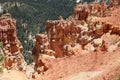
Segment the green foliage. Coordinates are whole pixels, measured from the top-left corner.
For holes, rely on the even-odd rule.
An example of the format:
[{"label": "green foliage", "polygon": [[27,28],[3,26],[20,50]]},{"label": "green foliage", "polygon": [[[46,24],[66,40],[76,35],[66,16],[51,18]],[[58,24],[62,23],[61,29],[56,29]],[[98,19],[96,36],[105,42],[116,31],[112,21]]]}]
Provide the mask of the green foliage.
[{"label": "green foliage", "polygon": [[[0,55],[0,63],[4,58],[4,56],[1,52]],[[3,48],[3,42],[0,42],[0,48]]]},{"label": "green foliage", "polygon": [[0,67],[0,73],[3,72],[3,68]]},{"label": "green foliage", "polygon": [[120,76],[116,79],[119,80],[120,80]]},{"label": "green foliage", "polygon": [[0,42],[0,48],[3,48],[3,42]]},{"label": "green foliage", "polygon": [[[4,58],[4,55],[0,53],[0,62],[2,62]],[[0,48],[3,48],[3,42],[0,42]],[[4,71],[3,70],[0,66],[0,73]]]},{"label": "green foliage", "polygon": [[0,62],[4,59],[4,55],[2,54],[0,54]]},{"label": "green foliage", "polygon": [[28,64],[31,64],[33,61],[33,57],[32,57],[30,52],[26,51],[22,51],[25,53],[23,54],[25,59]]}]

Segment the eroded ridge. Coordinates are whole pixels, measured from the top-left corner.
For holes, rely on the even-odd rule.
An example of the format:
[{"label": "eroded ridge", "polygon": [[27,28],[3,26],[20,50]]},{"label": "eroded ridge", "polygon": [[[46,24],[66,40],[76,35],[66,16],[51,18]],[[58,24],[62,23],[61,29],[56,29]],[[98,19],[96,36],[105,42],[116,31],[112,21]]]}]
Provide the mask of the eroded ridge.
[{"label": "eroded ridge", "polygon": [[14,19],[12,19],[11,15],[8,13],[5,14],[0,17],[0,42],[2,42],[3,46],[2,48],[1,46],[1,53],[5,56],[3,64],[3,68],[4,67],[8,69],[13,69],[22,70],[23,68],[23,64],[25,63],[24,59],[22,55],[22,46],[20,42],[17,37],[16,30],[16,20]]},{"label": "eroded ridge", "polygon": [[[99,57],[100,56],[103,57],[102,53],[107,53],[103,56],[107,56],[106,54],[110,53],[114,53],[119,47],[120,41],[120,29],[119,21],[116,22],[117,26],[113,23],[107,22],[111,19],[116,15],[120,15],[116,10],[118,9],[118,12],[120,8],[119,5],[119,0],[111,0],[111,1],[110,5],[108,5],[104,2],[100,3],[96,3],[96,2],[88,4],[81,4],[81,3],[76,5],[73,12],[74,14],[66,19],[63,19],[61,15],[59,18],[59,20],[48,20],[46,23],[46,30],[44,33],[36,35],[36,42],[35,46],[32,51],[33,57],[34,55],[35,66],[35,70],[39,73],[43,73],[47,70],[46,75],[47,75],[49,71],[55,70],[62,71],[62,69],[58,70],[61,66],[64,67],[64,65],[70,65],[64,62],[71,61],[73,61],[72,60],[76,62],[75,64],[79,70],[78,71],[85,69],[85,71],[96,69],[97,65],[92,64],[93,62],[94,64],[96,60],[96,64],[103,63],[99,60],[104,58],[98,58],[98,53],[100,53]],[[82,62],[77,63],[73,58],[75,58],[79,61],[83,59],[89,59],[89,61],[86,60]],[[71,68],[77,70],[76,69],[76,67],[71,65]],[[49,77],[55,75],[55,73],[53,73],[48,76]],[[119,20],[120,16],[117,16],[117,20]],[[78,54],[81,59],[79,60],[77,56],[78,56]],[[56,76],[52,78],[55,79],[59,76]],[[84,65],[84,67],[80,67],[80,65]],[[72,73],[68,71],[70,73],[66,74],[69,75]],[[57,64],[58,62],[58,68],[56,68]],[[116,13],[114,16],[113,13],[113,12]],[[89,70],[87,66],[89,66],[90,69]],[[65,70],[69,70],[70,68],[69,68]],[[114,4],[111,3],[115,2],[114,3]],[[86,57],[84,56],[85,54],[86,56]],[[89,62],[91,61],[91,64]],[[61,72],[64,73],[64,72],[65,71]],[[52,60],[53,62],[50,61]],[[86,64],[88,63],[89,65]],[[63,65],[62,63],[63,61]]]}]

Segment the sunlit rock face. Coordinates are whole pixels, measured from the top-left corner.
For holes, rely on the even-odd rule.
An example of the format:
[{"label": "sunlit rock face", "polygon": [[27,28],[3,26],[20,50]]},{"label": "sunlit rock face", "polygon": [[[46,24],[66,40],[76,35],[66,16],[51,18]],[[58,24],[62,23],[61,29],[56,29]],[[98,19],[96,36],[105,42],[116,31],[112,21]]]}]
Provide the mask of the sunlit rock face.
[{"label": "sunlit rock face", "polygon": [[16,20],[12,19],[11,15],[8,13],[5,14],[0,17],[0,42],[4,43],[3,44],[3,48],[2,49],[5,56],[4,61],[3,67],[4,66],[6,68],[10,69],[14,68],[18,69],[17,68],[22,70],[22,63],[24,63],[24,60],[22,54],[22,46],[20,42],[17,37],[16,30]]},{"label": "sunlit rock face", "polygon": [[85,20],[86,22],[87,17],[88,19],[89,11],[88,6],[84,6],[81,4],[77,4],[74,9],[74,15],[75,19],[80,20]]},{"label": "sunlit rock face", "polygon": [[[39,72],[43,72],[50,68],[45,64],[46,60],[49,59],[53,59],[57,58],[70,57],[73,55],[77,55],[77,54],[81,55],[92,52],[101,51],[106,51],[111,52],[115,50],[118,46],[119,45],[119,41],[113,45],[114,41],[111,43],[108,42],[108,39],[116,39],[115,37],[120,34],[120,30],[119,27],[115,27],[115,26],[107,22],[99,20],[99,18],[103,18],[110,17],[111,15],[110,10],[111,7],[107,7],[108,5],[104,2],[100,3],[102,4],[97,3],[83,4],[77,4],[74,8],[73,15],[67,18],[68,19],[63,19],[61,15],[59,18],[59,20],[48,20],[46,23],[46,29],[45,33],[39,34],[36,35],[36,42],[35,46],[32,51],[32,55],[34,56],[35,66],[35,70],[37,70]],[[116,35],[113,37],[112,37],[113,35],[112,34]],[[108,37],[106,40],[105,37]],[[110,15],[108,15],[109,13]],[[119,37],[118,38],[119,40]]]},{"label": "sunlit rock face", "polygon": [[120,5],[120,0],[110,0],[110,7],[116,7],[116,6]]}]

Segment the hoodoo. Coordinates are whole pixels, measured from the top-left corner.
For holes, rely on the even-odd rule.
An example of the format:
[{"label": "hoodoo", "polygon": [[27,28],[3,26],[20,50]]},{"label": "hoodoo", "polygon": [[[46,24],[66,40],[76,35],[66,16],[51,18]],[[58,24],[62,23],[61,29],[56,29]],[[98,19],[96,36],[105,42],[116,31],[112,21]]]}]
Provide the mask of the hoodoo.
[{"label": "hoodoo", "polygon": [[22,70],[23,68],[23,64],[25,63],[22,53],[22,46],[19,40],[18,39],[16,32],[16,20],[14,19],[12,19],[11,14],[7,13],[3,15],[0,17],[0,42],[3,44],[2,51],[5,57],[4,58],[3,67],[7,68],[8,69],[17,69]]},{"label": "hoodoo", "polygon": [[[39,34],[36,35],[36,42],[35,46],[32,51],[33,57],[34,55],[35,66],[35,70],[41,73],[45,73],[43,78],[46,80],[50,79],[55,80],[59,79],[60,76],[69,76],[72,74],[76,73],[83,71],[89,71],[94,70],[92,71],[100,70],[100,67],[104,67],[104,63],[103,66],[101,61],[102,59],[103,63],[109,60],[106,60],[106,58],[109,54],[110,58],[112,58],[112,53],[118,49],[119,48],[120,38],[120,27],[119,23],[120,19],[119,13],[114,14],[115,10],[114,9],[118,10],[119,12],[120,8],[119,5],[119,1],[115,0],[114,2],[113,0],[113,4],[107,5],[105,2],[97,3],[96,2],[87,4],[77,4],[74,8],[74,14],[68,18],[64,19],[60,16],[60,20],[48,20],[46,23],[46,29],[45,33]],[[118,22],[114,23],[114,19],[112,19],[115,15],[119,15],[117,17]],[[106,80],[112,80],[110,76],[111,74],[104,79]],[[95,78],[101,77],[105,77],[100,74],[98,77],[96,75],[94,80],[98,80]],[[64,77],[59,80],[75,80],[73,79],[65,79]],[[115,73],[114,78],[119,75]],[[115,67],[115,69],[118,69],[118,67],[112,66],[110,67]],[[51,72],[54,71],[56,72],[49,74],[49,72]],[[106,72],[102,72],[106,75],[108,73]],[[78,78],[77,80],[84,80],[79,78]],[[65,70],[60,68],[63,68],[66,67]],[[67,65],[68,66],[70,67],[68,69]],[[93,79],[91,78],[89,79],[91,80]],[[87,80],[89,80],[88,79],[84,79]],[[84,59],[86,60],[81,60]],[[57,74],[56,76],[54,75]]]},{"label": "hoodoo", "polygon": [[[19,74],[24,76],[25,80],[79,80],[115,80],[120,74],[120,59],[119,55],[120,49],[120,7],[120,1],[118,0],[111,0],[109,5],[108,5],[104,2],[99,3],[95,2],[87,4],[76,4],[73,11],[73,15],[72,15],[65,19],[61,16],[60,15],[59,20],[47,20],[46,25],[46,29],[44,33],[39,34],[35,35],[36,41],[34,48],[33,46],[32,53],[34,60],[33,64],[27,65],[22,54],[22,46],[19,40],[18,39],[16,32],[16,22],[8,12],[0,17],[0,51],[4,56],[2,67],[4,69],[2,75],[4,76],[0,76],[0,79],[2,80],[7,76],[11,76],[8,74],[14,74],[17,72],[16,76],[17,75]],[[26,75],[30,78],[29,79],[25,79]],[[21,76],[20,79],[21,80]]]}]

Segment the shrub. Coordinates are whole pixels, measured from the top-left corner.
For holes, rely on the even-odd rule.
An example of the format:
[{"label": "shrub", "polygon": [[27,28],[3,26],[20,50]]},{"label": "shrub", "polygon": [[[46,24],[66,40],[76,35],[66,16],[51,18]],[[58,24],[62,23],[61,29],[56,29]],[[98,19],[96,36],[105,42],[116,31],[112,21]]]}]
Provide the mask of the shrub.
[{"label": "shrub", "polygon": [[[4,55],[0,53],[0,62],[3,60],[4,56]],[[3,48],[3,42],[0,42],[0,48]]]},{"label": "shrub", "polygon": [[119,80],[120,80],[120,76],[116,79]]},{"label": "shrub", "polygon": [[4,59],[4,55],[2,54],[0,54],[0,62]]},{"label": "shrub", "polygon": [[4,71],[3,70],[0,66],[0,73]]},{"label": "shrub", "polygon": [[0,48],[3,48],[3,42],[0,42]]}]

